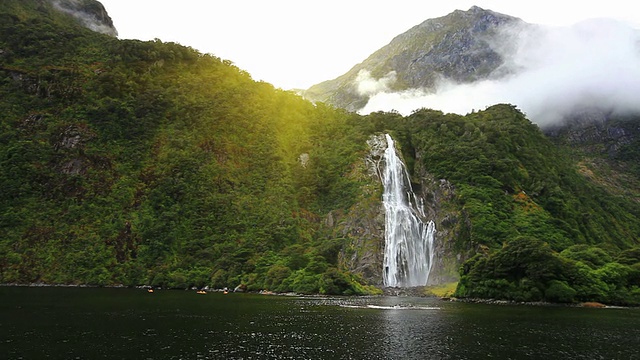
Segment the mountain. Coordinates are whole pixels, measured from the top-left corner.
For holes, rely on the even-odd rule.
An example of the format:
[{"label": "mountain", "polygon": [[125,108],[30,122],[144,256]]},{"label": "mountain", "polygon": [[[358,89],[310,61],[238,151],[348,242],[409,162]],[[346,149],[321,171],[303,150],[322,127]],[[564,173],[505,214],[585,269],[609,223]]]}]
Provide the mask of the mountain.
[{"label": "mountain", "polygon": [[117,36],[117,31],[114,26],[112,20],[104,7],[99,1],[93,0],[43,0],[33,1],[5,0],[0,5],[0,9],[5,17],[4,21],[9,21],[13,22],[19,19],[21,21],[42,17],[46,17],[55,22],[60,24],[65,23],[76,23],[97,32],[113,36]]},{"label": "mountain", "polygon": [[94,31],[113,36],[117,36],[117,31],[114,26],[112,20],[103,5],[99,2],[95,0],[49,0],[51,4],[53,4],[55,9],[62,12],[70,15],[79,21],[84,26]]},{"label": "mountain", "polygon": [[352,111],[356,111],[364,107],[374,89],[368,89],[360,84],[365,80],[380,82],[390,91],[400,91],[408,89],[434,89],[440,79],[452,80],[458,83],[468,83],[489,77],[504,63],[502,57],[497,49],[500,45],[498,35],[505,29],[516,26],[529,26],[520,19],[474,6],[467,11],[457,10],[448,15],[439,18],[429,19],[394,38],[390,43],[375,52],[361,63],[356,65],[342,76],[313,86],[304,92],[304,97],[314,101],[321,101]]},{"label": "mountain", "polygon": [[0,283],[86,284],[99,286],[228,287],[250,290],[351,295],[381,293],[385,224],[379,138],[388,133],[395,141],[424,219],[435,223],[435,268],[428,284],[459,281],[456,296],[571,303],[592,300],[615,304],[640,304],[640,204],[638,200],[638,116],[606,113],[600,126],[584,125],[544,132],[513,104],[497,104],[464,116],[423,108],[405,117],[396,112],[377,112],[365,116],[310,101],[256,80],[230,62],[171,42],[123,40],[89,29],[70,12],[60,11],[48,0],[3,1],[0,6],[0,191]]},{"label": "mountain", "polygon": [[320,219],[332,210],[348,208],[357,196],[353,190],[360,181],[347,175],[367,140],[350,125],[355,115],[312,104],[291,93],[277,90],[269,84],[253,81],[248,74],[227,61],[172,43],[120,40],[87,28],[72,14],[42,0],[2,2],[0,29],[0,139],[0,186],[0,283],[97,284],[149,285],[167,287],[233,287],[242,283],[252,290],[264,289],[316,293],[362,293],[370,291],[336,265],[342,240],[333,238]]}]

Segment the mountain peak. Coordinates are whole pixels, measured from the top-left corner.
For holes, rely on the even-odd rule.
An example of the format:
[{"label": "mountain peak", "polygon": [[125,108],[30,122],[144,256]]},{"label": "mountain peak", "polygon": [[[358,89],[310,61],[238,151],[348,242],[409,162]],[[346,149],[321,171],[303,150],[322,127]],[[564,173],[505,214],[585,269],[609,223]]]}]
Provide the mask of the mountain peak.
[{"label": "mountain peak", "polygon": [[474,13],[489,12],[494,13],[493,11],[479,7],[480,6],[473,5],[475,6],[470,7],[469,10],[466,11],[469,13]]},{"label": "mountain peak", "polygon": [[[525,23],[520,19],[481,8],[473,5],[468,11],[458,10],[438,18],[428,19],[394,38],[391,42],[374,53],[361,63],[353,67],[350,71],[336,79],[315,85],[303,94],[311,100],[327,102],[354,112],[362,109],[367,103],[370,96],[380,91],[401,91],[409,89],[434,89],[439,81],[445,79],[460,83],[469,83],[486,77],[503,64],[503,60],[498,52],[491,45],[501,28],[517,23]],[[361,88],[363,83],[367,84],[366,89]]]},{"label": "mountain peak", "polygon": [[446,15],[437,18],[433,18],[425,20],[425,22],[436,21],[440,21],[459,17],[463,17],[471,19],[481,16],[491,15],[495,17],[504,18],[513,18],[512,16],[496,12],[489,9],[485,9],[475,5],[466,10],[457,9]]},{"label": "mountain peak", "polygon": [[490,10],[487,10],[475,5],[466,10],[466,11],[458,9],[453,11],[453,12],[444,16],[450,16],[454,14],[474,14],[486,12],[488,11],[491,12]]}]

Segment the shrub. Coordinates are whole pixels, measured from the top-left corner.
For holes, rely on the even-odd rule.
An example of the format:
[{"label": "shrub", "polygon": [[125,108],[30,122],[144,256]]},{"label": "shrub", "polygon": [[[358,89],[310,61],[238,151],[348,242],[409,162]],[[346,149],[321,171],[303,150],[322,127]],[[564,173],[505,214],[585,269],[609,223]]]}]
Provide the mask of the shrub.
[{"label": "shrub", "polygon": [[551,280],[548,287],[545,291],[545,298],[547,301],[563,303],[570,303],[574,302],[574,298],[577,292],[564,281]]},{"label": "shrub", "polygon": [[280,286],[284,280],[291,276],[292,271],[288,266],[277,264],[270,267],[266,274],[266,278],[264,283],[267,289],[274,290]]}]

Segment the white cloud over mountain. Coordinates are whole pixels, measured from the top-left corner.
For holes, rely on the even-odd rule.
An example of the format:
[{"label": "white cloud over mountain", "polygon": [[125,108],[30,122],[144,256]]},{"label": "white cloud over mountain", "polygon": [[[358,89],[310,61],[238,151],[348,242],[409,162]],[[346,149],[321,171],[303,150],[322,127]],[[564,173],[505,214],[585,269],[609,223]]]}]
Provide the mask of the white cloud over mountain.
[{"label": "white cloud over mountain", "polygon": [[[534,27],[510,29],[492,46],[506,59],[504,65],[493,73],[497,75],[491,79],[468,84],[457,84],[444,80],[440,82],[435,92],[417,89],[396,93],[388,92],[390,78],[385,79],[379,87],[381,91],[373,92],[370,100],[361,113],[395,110],[406,114],[423,107],[461,114],[483,109],[497,103],[512,103],[526,113],[531,120],[541,125],[553,123],[577,108],[596,106],[620,112],[640,112],[640,37],[638,31],[621,22],[605,19],[596,19],[582,22],[570,27]],[[374,80],[368,78],[368,89],[375,89]]]}]

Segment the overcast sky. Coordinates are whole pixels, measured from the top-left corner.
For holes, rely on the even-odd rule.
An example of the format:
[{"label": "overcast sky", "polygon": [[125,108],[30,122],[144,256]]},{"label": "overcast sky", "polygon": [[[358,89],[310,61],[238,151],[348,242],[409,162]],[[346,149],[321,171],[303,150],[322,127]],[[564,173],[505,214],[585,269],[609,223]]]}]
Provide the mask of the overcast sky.
[{"label": "overcast sky", "polygon": [[457,9],[466,10],[475,5],[520,18],[531,23],[551,25],[570,25],[588,18],[609,17],[624,21],[640,28],[640,6],[633,0],[581,1],[540,0],[532,1],[498,0],[454,1],[398,0],[388,1],[366,0],[335,0],[313,1],[289,0],[228,0],[224,1],[184,0],[101,0],[112,18],[121,39],[129,39],[173,41],[232,61],[239,67],[249,72],[255,80],[263,80],[283,89],[306,88],[316,83],[337,77],[400,34],[427,19],[443,16]]}]

